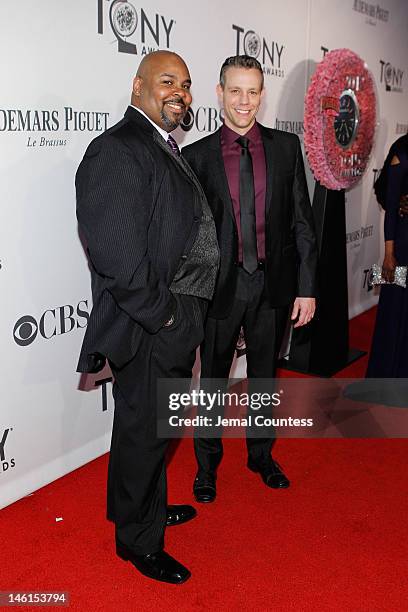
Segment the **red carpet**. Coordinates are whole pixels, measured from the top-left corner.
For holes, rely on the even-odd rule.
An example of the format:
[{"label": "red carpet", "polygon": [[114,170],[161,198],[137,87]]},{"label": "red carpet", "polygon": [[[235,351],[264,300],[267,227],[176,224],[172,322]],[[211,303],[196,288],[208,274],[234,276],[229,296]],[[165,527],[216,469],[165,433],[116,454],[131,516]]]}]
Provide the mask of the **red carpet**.
[{"label": "red carpet", "polygon": [[[156,583],[145,578],[114,555],[113,526],[105,520],[105,483],[107,456],[102,457],[1,511],[2,558],[0,590],[69,591],[71,600],[68,609],[88,611],[191,611],[307,611],[398,612],[406,609],[407,505],[406,476],[407,446],[404,440],[333,440],[282,440],[277,443],[275,455],[291,479],[293,484],[287,491],[275,491],[265,488],[258,476],[245,469],[244,441],[227,439],[218,484],[219,498],[213,505],[198,505],[199,515],[193,522],[166,530],[166,548],[191,569],[193,576],[185,585],[175,586]],[[191,486],[195,470],[191,440],[182,440],[169,466],[170,502],[192,502]],[[351,344],[367,350],[373,325],[374,309],[351,321]],[[341,374],[348,377],[364,375],[366,357]]]}]

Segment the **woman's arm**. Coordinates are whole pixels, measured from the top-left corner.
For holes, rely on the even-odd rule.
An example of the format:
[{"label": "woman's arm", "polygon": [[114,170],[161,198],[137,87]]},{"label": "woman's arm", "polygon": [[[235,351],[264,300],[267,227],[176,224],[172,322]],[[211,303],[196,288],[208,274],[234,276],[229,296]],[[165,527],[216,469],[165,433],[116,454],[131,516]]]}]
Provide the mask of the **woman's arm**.
[{"label": "woman's arm", "polygon": [[386,209],[384,223],[385,253],[382,270],[383,278],[389,282],[393,282],[395,270],[397,263],[395,256],[394,246],[394,242],[398,217],[398,212],[400,204],[401,191],[403,176],[403,170],[398,156],[394,155],[388,168],[386,202]]}]

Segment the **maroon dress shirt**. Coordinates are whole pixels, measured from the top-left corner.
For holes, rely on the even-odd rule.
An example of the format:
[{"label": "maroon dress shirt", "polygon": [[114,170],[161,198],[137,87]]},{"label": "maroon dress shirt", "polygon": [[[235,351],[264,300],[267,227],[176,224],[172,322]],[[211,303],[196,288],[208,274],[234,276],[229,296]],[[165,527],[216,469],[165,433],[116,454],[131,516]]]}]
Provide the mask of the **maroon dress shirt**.
[{"label": "maroon dress shirt", "polygon": [[[258,260],[265,260],[265,209],[266,187],[266,168],[265,153],[261,133],[256,122],[253,127],[244,136],[249,139],[249,149],[252,159],[254,178],[255,206]],[[242,262],[242,243],[240,221],[240,203],[239,199],[240,165],[241,146],[235,141],[240,135],[229,128],[224,124],[221,129],[221,149],[236,221],[238,236],[238,257],[240,262]]]}]

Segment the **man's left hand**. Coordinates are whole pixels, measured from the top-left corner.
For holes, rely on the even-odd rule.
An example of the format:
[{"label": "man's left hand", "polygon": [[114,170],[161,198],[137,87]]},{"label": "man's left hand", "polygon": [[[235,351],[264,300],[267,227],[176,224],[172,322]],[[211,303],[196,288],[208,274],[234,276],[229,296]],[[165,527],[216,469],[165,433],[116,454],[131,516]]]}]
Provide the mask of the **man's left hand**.
[{"label": "man's left hand", "polygon": [[296,323],[294,325],[295,328],[302,326],[310,322],[313,317],[315,312],[316,302],[315,298],[303,297],[297,297],[295,300],[291,316],[291,320],[293,321],[297,319]]}]

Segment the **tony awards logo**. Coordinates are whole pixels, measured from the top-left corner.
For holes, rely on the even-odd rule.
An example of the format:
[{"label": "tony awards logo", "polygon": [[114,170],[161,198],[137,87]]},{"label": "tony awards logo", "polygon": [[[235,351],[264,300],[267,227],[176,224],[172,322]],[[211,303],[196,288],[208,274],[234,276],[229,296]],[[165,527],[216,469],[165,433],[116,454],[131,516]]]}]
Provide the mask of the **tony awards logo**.
[{"label": "tony awards logo", "polygon": [[403,91],[402,85],[403,73],[404,71],[399,68],[394,67],[391,63],[386,61],[380,60],[380,82],[384,84],[385,90],[389,92],[393,92],[402,93]]},{"label": "tony awards logo", "polygon": [[157,13],[153,14],[142,8],[138,9],[130,2],[123,0],[97,0],[98,22],[98,34],[104,34],[105,28],[105,22],[108,18],[111,30],[118,41],[117,51],[123,53],[145,55],[159,49],[170,49],[170,39],[175,21]]},{"label": "tony awards logo", "polygon": [[236,42],[235,51],[236,55],[245,54],[256,59],[261,63],[263,71],[265,75],[281,77],[285,76],[282,59],[282,54],[284,49],[284,45],[265,37],[261,37],[258,33],[253,30],[246,30],[242,27],[234,24],[232,28],[236,33]]},{"label": "tony awards logo", "polygon": [[9,435],[13,430],[12,426],[3,430],[0,440],[0,474],[4,473],[10,469],[15,467],[15,458],[9,456],[11,455],[7,452],[8,448],[8,443]]}]

